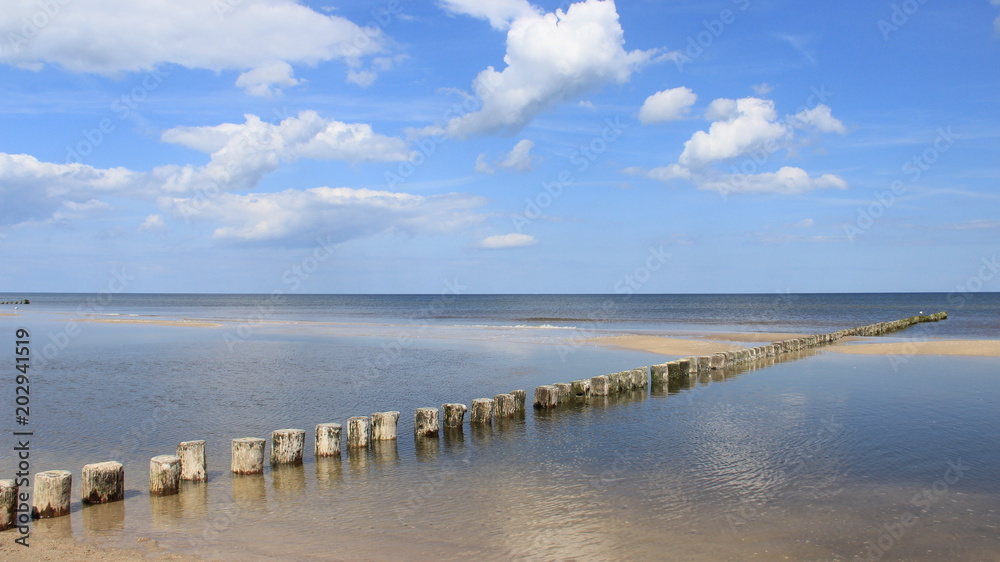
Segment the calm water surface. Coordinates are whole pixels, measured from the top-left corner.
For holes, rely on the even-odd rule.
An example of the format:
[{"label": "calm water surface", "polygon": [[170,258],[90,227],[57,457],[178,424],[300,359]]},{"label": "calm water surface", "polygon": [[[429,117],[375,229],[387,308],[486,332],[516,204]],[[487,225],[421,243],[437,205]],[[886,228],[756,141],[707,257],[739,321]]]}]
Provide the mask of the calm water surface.
[{"label": "calm water surface", "polygon": [[[81,323],[81,332],[32,372],[32,471],[68,468],[78,480],[82,465],[114,458],[126,464],[127,501],[80,509],[76,487],[71,517],[35,522],[35,533],[136,547],[139,536],[157,540],[161,548],[211,558],[456,558],[470,555],[492,559],[805,559],[998,560],[1000,399],[995,358],[913,357],[894,370],[887,358],[822,353],[738,375],[708,377],[689,388],[627,396],[477,430],[417,443],[411,436],[413,408],[477,398],[661,362],[670,357],[554,344],[550,329],[475,329],[482,333],[517,333],[514,337],[453,338],[441,331],[399,331],[407,314],[383,314],[378,323],[398,326],[396,335],[350,336],[326,323],[359,321],[345,313],[280,311],[234,342],[241,316],[232,303],[209,310],[124,307],[114,314],[229,319],[216,328]],[[288,427],[304,428],[383,410],[401,410],[399,442],[338,461],[315,461],[308,449],[303,467],[270,470],[260,477],[233,478],[228,472],[229,440]],[[148,459],[192,438],[208,440],[210,481],[167,499],[147,496]],[[14,327],[30,327],[36,350],[57,336],[75,310],[64,304],[42,306],[20,317],[0,317],[0,328],[12,344]],[[797,312],[803,326],[833,324],[858,312],[840,312],[823,321],[818,313]],[[510,311],[493,326],[530,322],[553,324],[552,316],[526,316]],[[891,309],[855,324],[908,316]],[[0,474],[13,473],[13,458],[1,455]],[[739,329],[740,321],[718,321],[718,331]],[[967,325],[987,326],[990,320],[973,314]],[[12,385],[4,381],[0,396],[13,396]],[[650,323],[651,329],[678,329],[678,325]],[[485,324],[483,311],[466,326]],[[400,340],[398,333],[434,336]],[[535,302],[537,312],[556,306]]]}]

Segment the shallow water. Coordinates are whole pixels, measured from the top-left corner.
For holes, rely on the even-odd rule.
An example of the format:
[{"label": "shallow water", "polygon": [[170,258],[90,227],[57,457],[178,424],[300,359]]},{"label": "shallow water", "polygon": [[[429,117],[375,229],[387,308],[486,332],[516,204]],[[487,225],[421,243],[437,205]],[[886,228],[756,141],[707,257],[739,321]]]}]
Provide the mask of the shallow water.
[{"label": "shallow water", "polygon": [[[263,328],[231,349],[219,334],[225,329],[91,324],[32,375],[32,471],[67,468],[78,478],[83,464],[116,458],[126,465],[127,501],[81,509],[77,500],[71,517],[35,522],[34,533],[134,546],[138,537],[155,538],[163,548],[211,558],[414,558],[475,556],[496,559],[815,559],[994,560],[999,550],[1000,473],[995,437],[1000,433],[995,358],[913,357],[894,370],[886,358],[822,353],[735,376],[704,377],[695,387],[626,396],[495,425],[492,429],[417,441],[412,436],[412,411],[417,407],[463,402],[515,389],[597,375],[669,359],[648,354],[581,347],[560,355],[558,346],[526,341],[349,337],[298,325]],[[235,478],[228,473],[230,439],[266,435],[273,429],[314,425],[385,410],[401,410],[399,442],[338,461],[315,461],[309,438],[304,466],[266,471],[263,476]],[[208,439],[210,481],[164,499],[146,494],[148,459],[191,439]],[[58,331],[64,319],[43,315],[0,319],[1,334],[25,324],[37,335]],[[14,460],[4,453],[0,473],[11,474]]]}]

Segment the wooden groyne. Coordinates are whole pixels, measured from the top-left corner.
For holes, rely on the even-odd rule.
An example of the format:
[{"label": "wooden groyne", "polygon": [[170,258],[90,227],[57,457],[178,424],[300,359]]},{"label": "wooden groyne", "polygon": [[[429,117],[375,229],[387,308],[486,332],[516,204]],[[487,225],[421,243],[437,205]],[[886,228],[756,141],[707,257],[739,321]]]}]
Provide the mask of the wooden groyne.
[{"label": "wooden groyne", "polygon": [[[606,398],[679,384],[717,373],[733,373],[775,361],[795,359],[804,352],[832,344],[853,336],[871,337],[898,331],[920,323],[945,320],[948,313],[939,312],[816,335],[788,339],[745,349],[703,356],[691,356],[661,364],[536,387],[532,393],[534,410],[546,411],[569,405],[584,405]],[[432,407],[417,408],[414,413],[414,436],[418,451],[437,446],[443,415],[445,437],[461,432],[468,411],[470,426],[478,431],[510,418],[524,418],[528,392],[522,389],[472,401],[471,407],[458,403],[443,404],[440,409]],[[300,429],[280,429],[272,432],[269,440],[257,437],[232,439],[230,471],[236,484],[241,475],[258,475],[264,472],[266,444],[271,442],[270,463],[273,471],[285,465],[302,465],[307,431]],[[195,484],[207,482],[205,440],[179,442],[175,454],[158,455],[149,461],[149,493],[153,496],[178,494],[181,479]],[[397,426],[400,412],[390,411],[347,419],[346,450],[349,457],[361,459],[397,438]],[[35,474],[31,513],[32,518],[60,517],[70,513],[72,474],[65,470],[51,470]],[[123,501],[124,497],[124,467],[115,460],[83,466],[81,502],[85,505]],[[25,525],[28,507],[14,480],[0,480],[0,531]],[[340,458],[343,425],[339,423],[320,423],[315,428],[314,456],[318,459]]]},{"label": "wooden groyne", "polygon": [[30,304],[30,303],[29,299],[21,299],[23,300],[10,301],[6,301],[0,302],[0,305],[26,305]]}]

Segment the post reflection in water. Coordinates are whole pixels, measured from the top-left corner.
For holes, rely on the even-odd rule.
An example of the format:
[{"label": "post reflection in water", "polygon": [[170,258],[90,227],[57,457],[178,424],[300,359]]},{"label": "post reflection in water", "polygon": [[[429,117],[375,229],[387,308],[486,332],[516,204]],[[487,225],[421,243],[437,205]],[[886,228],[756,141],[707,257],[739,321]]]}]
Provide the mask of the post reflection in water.
[{"label": "post reflection in water", "polygon": [[437,461],[440,449],[440,441],[438,437],[425,437],[417,436],[415,439],[415,452],[418,460],[425,461]]},{"label": "post reflection in water", "polygon": [[372,455],[372,460],[375,465],[395,465],[400,463],[397,444],[397,440],[386,440],[384,441],[375,441],[371,443]]},{"label": "post reflection in water", "polygon": [[[122,531],[125,527],[125,501],[118,501],[109,503],[84,506],[81,511],[81,516],[83,524],[84,535],[95,534],[111,531]],[[69,516],[61,519],[70,520]]]},{"label": "post reflection in water", "polygon": [[340,486],[343,482],[344,478],[342,468],[342,461],[340,456],[334,457],[320,457],[315,460],[315,468],[317,485],[319,489],[325,491],[334,489]]},{"label": "post reflection in water", "polygon": [[190,515],[201,518],[207,515],[209,511],[208,506],[208,501],[209,495],[207,482],[202,482],[182,481],[180,487],[180,491],[178,495],[180,506],[186,516]]},{"label": "post reflection in water", "polygon": [[265,479],[263,474],[253,474],[247,475],[231,474],[232,496],[233,500],[241,509],[254,510],[266,510],[266,503],[267,497]]},{"label": "post reflection in water", "polygon": [[185,517],[181,504],[179,494],[165,496],[161,496],[149,495],[149,503],[151,520],[155,528],[163,528],[167,529],[172,528]]},{"label": "post reflection in water", "polygon": [[271,469],[272,485],[277,498],[301,497],[306,488],[305,477],[305,470],[303,464],[285,464],[281,465],[274,465]]},{"label": "post reflection in water", "polygon": [[31,533],[40,537],[55,539],[71,539],[73,536],[73,528],[72,523],[73,515],[66,516],[34,520],[31,525]]}]

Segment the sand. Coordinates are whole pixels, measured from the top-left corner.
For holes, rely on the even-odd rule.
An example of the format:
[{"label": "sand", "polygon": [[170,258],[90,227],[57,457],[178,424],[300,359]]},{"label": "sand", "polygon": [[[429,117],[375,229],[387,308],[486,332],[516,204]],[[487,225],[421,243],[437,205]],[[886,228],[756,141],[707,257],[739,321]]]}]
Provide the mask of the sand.
[{"label": "sand", "polygon": [[716,341],[655,336],[626,335],[589,339],[585,342],[597,345],[669,355],[678,355],[682,356],[695,355],[709,355],[715,353],[744,349],[744,346]]},{"label": "sand", "polygon": [[155,540],[136,543],[139,548],[131,549],[116,548],[68,539],[42,538],[31,535],[28,548],[14,543],[14,539],[20,536],[14,529],[0,534],[0,559],[12,562],[26,562],[49,561],[63,562],[70,560],[98,560],[114,562],[138,560],[199,560],[196,558],[162,551]]},{"label": "sand", "polygon": [[836,345],[824,349],[838,353],[866,355],[905,355],[979,356],[992,357],[1000,357],[1000,340],[941,340],[937,341],[878,343],[867,343],[847,345]]},{"label": "sand", "polygon": [[[631,335],[597,338],[586,340],[590,344],[668,355],[686,356],[691,355],[710,355],[714,353],[740,350],[746,347],[727,342],[767,343],[804,336],[793,334],[771,333],[735,333],[731,334],[713,334],[702,339],[640,335]],[[818,348],[824,351],[849,354],[870,355],[923,355],[1000,357],[1000,340],[943,340],[919,342],[902,342],[869,343],[879,338],[847,337],[838,344]]]},{"label": "sand", "polygon": [[181,319],[183,320],[157,320],[126,318],[116,318],[112,319],[104,318],[81,318],[73,320],[76,322],[84,322],[114,324],[140,324],[160,326],[202,327],[206,327],[210,328],[221,327],[221,323],[215,322]]}]

